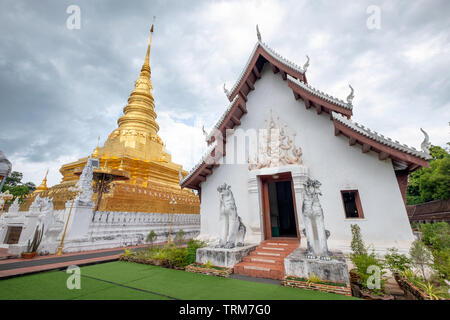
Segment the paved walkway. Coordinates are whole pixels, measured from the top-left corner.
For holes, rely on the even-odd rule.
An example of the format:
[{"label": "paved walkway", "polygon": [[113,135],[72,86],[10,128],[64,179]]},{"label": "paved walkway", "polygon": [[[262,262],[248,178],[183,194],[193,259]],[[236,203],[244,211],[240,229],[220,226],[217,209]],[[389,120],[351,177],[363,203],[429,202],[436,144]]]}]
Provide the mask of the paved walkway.
[{"label": "paved walkway", "polygon": [[118,260],[124,249],[138,249],[147,247],[150,245],[139,245],[141,246],[135,246],[88,251],[73,253],[69,253],[58,256],[54,255],[38,256],[32,259],[24,259],[20,258],[0,260],[0,279],[25,274],[64,268],[74,264],[79,266],[89,264]]}]

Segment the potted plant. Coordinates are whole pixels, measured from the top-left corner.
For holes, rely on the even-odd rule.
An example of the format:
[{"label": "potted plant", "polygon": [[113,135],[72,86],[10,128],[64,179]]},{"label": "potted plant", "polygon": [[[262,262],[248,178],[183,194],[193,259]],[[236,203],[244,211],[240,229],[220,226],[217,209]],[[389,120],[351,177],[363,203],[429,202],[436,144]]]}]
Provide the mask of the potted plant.
[{"label": "potted plant", "polygon": [[40,229],[39,230],[39,226],[37,226],[35,231],[34,236],[32,241],[28,240],[27,249],[26,251],[21,253],[22,258],[26,259],[30,259],[35,257],[36,256],[38,252],[37,251],[40,244],[41,243],[44,231],[44,226]]}]

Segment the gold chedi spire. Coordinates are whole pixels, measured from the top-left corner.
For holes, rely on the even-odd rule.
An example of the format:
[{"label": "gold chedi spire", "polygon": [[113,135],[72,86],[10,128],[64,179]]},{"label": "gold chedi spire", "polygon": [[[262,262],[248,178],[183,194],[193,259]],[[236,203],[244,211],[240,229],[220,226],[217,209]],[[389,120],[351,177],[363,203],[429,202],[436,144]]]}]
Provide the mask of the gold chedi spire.
[{"label": "gold chedi spire", "polygon": [[124,115],[118,119],[118,128],[111,133],[100,152],[101,156],[122,158],[125,157],[147,161],[157,161],[170,157],[166,152],[161,138],[158,136],[159,126],[156,121],[157,116],[154,110],[155,105],[152,90],[153,88],[151,78],[150,57],[152,38],[154,26],[152,25],[150,32],[150,37],[145,58],[139,76],[136,81],[133,89],[128,99],[128,104],[123,108]]},{"label": "gold chedi spire", "polygon": [[42,182],[41,183],[36,189],[33,193],[39,193],[45,191],[49,190],[48,189],[47,184],[47,178],[49,170],[47,169],[45,176]]},{"label": "gold chedi spire", "polygon": [[[99,204],[99,211],[150,212],[155,213],[199,213],[199,198],[190,190],[179,187],[179,171],[186,175],[181,165],[172,162],[171,155],[167,153],[163,142],[158,135],[159,127],[156,120],[155,104],[152,89],[150,58],[153,30],[154,28],[152,24],[146,55],[138,77],[129,96],[127,105],[123,108],[123,114],[118,120],[118,126],[110,133],[103,146],[97,146],[91,155],[99,160],[100,170],[117,170],[127,172],[130,179],[125,181],[111,181],[109,191],[103,195]],[[52,190],[65,190],[79,179],[79,173],[85,165],[87,158],[82,158],[77,161],[65,164],[59,169],[64,178],[59,185],[54,186]],[[175,209],[169,202],[172,197],[177,197],[177,204]],[[63,196],[65,192],[54,192],[55,196]],[[60,207],[64,206],[65,201],[59,199]],[[94,193],[93,200],[97,201],[98,194]]]},{"label": "gold chedi spire", "polygon": [[156,114],[154,110],[154,99],[152,93],[153,86],[152,88],[150,61],[150,54],[153,30],[153,24],[152,26],[146,56],[139,76],[135,83],[135,89],[132,91],[128,100],[128,104],[124,109],[124,115],[118,120],[119,130],[124,130],[128,129],[133,130],[137,130],[154,135],[158,132],[159,127],[155,120],[156,118]]}]

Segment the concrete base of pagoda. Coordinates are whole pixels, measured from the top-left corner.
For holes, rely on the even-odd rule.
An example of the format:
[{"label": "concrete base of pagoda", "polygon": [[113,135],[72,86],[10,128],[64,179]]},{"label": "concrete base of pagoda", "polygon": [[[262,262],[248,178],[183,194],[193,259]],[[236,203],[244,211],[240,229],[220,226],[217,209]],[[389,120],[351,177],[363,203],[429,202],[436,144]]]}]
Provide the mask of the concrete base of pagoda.
[{"label": "concrete base of pagoda", "polygon": [[[63,247],[63,253],[95,250],[145,244],[145,240],[148,234],[153,230],[157,237],[153,242],[167,242],[170,232],[172,241],[180,230],[184,230],[184,239],[189,239],[198,236],[200,232],[200,214],[141,213],[137,212],[96,212],[92,222],[92,211],[87,215],[89,221],[77,214],[78,210],[85,209],[74,206]],[[26,250],[27,244],[34,233],[29,231],[35,231],[35,221],[27,218],[27,214],[22,212],[16,216],[14,215],[6,216],[0,227],[4,236],[0,240],[7,247],[10,254],[18,256]],[[69,209],[61,210],[54,213],[58,218],[48,222],[45,227],[46,231],[38,250],[40,254],[55,254],[60,244],[64,227],[64,223],[67,219]],[[20,226],[24,230],[20,236],[19,242],[15,244],[6,244],[6,236],[8,227]]]}]

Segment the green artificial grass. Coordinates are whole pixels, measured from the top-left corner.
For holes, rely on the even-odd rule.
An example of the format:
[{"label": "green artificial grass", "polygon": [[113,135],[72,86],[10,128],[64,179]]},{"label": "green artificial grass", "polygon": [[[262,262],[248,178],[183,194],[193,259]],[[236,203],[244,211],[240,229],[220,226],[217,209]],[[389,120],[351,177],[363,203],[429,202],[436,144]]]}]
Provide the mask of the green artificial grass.
[{"label": "green artificial grass", "polygon": [[328,300],[337,300],[356,299],[347,296],[262,283],[210,276],[154,266],[119,261],[88,266],[81,268],[81,290],[69,290],[66,286],[66,281],[70,275],[62,271],[53,271],[8,279],[0,281],[0,299],[18,299],[22,300],[35,299],[55,299],[59,300],[78,299],[98,300],[103,299],[159,299],[214,300],[227,300],[231,299],[240,300],[307,300],[311,299]]}]

